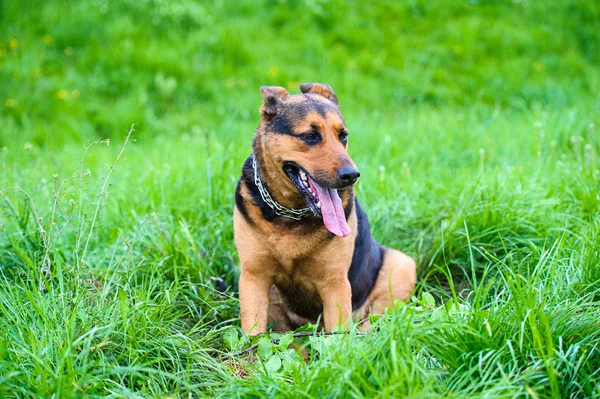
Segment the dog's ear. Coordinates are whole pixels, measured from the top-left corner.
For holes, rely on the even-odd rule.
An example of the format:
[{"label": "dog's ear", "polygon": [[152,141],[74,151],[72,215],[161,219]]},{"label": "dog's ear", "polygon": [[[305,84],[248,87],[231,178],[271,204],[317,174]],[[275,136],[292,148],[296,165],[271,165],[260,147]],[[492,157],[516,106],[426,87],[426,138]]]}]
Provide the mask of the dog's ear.
[{"label": "dog's ear", "polygon": [[260,90],[263,97],[263,104],[260,109],[261,117],[267,122],[272,120],[275,116],[282,101],[289,96],[288,92],[285,88],[276,86],[262,86]]},{"label": "dog's ear", "polygon": [[326,84],[316,83],[305,83],[300,85],[301,92],[305,94],[310,93],[318,94],[326,98],[337,105],[338,103],[337,97],[330,86]]}]

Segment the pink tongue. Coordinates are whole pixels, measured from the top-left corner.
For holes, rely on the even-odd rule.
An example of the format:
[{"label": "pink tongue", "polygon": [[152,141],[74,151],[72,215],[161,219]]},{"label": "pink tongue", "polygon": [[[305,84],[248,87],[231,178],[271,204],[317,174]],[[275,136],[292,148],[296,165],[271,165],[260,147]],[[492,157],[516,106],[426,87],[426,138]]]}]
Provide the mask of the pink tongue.
[{"label": "pink tongue", "polygon": [[350,229],[347,223],[341,200],[336,189],[331,189],[323,188],[313,180],[309,178],[312,185],[317,191],[317,195],[321,203],[321,210],[326,228],[332,233],[341,237],[346,237],[350,235]]}]

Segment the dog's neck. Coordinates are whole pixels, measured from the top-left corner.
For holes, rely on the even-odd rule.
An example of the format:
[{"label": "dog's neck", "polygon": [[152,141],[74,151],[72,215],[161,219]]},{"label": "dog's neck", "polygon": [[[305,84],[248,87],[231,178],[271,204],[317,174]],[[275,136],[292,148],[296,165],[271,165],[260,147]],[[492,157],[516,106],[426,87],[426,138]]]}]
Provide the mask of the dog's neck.
[{"label": "dog's neck", "polygon": [[254,154],[257,166],[256,170],[263,185],[272,199],[284,207],[292,209],[302,209],[306,208],[306,204],[299,193],[297,189],[285,174],[278,164],[268,157],[264,156],[264,153],[255,151]]},{"label": "dog's neck", "polygon": [[[276,214],[285,218],[299,221],[307,218],[311,219],[312,213],[292,183],[289,187],[281,183],[289,180],[285,174],[280,174],[269,172],[257,155],[253,154],[251,157],[252,167],[249,171],[251,173],[250,182],[256,186],[257,192],[255,198],[262,201],[264,207],[268,207]],[[344,190],[340,194],[342,203],[347,215],[354,197],[352,188]],[[268,179],[275,184],[266,183],[265,179]],[[281,195],[282,191],[287,195]],[[274,200],[278,204],[272,204]],[[276,187],[275,191],[272,186]],[[278,206],[285,207],[282,209]],[[261,190],[265,190],[264,194]]]}]

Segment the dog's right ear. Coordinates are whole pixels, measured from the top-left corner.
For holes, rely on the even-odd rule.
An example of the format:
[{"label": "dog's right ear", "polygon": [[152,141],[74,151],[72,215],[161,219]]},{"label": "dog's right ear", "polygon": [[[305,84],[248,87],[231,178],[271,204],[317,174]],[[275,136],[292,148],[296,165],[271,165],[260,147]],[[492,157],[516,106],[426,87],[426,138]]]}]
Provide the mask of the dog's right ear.
[{"label": "dog's right ear", "polygon": [[330,86],[326,84],[316,83],[304,83],[300,85],[300,89],[303,94],[312,93],[320,95],[326,98],[335,104],[339,104],[338,103],[337,97]]},{"label": "dog's right ear", "polygon": [[260,90],[263,97],[263,104],[260,109],[261,115],[264,121],[268,122],[272,120],[275,116],[282,101],[289,96],[288,92],[285,88],[276,86],[262,86]]}]

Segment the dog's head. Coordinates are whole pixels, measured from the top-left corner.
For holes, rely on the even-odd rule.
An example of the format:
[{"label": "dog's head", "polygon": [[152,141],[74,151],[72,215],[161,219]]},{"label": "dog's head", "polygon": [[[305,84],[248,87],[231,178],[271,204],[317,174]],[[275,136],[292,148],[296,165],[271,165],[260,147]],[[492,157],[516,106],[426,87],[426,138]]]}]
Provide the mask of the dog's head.
[{"label": "dog's head", "polygon": [[304,201],[316,215],[322,216],[326,226],[333,234],[346,237],[350,233],[345,217],[338,191],[351,187],[357,180],[360,174],[348,153],[348,131],[338,105],[337,98],[330,86],[318,83],[300,84],[301,95],[290,95],[283,87],[261,87],[263,102],[261,109],[261,122],[257,131],[264,157],[268,159],[268,163],[281,170],[283,178],[289,179]]}]

